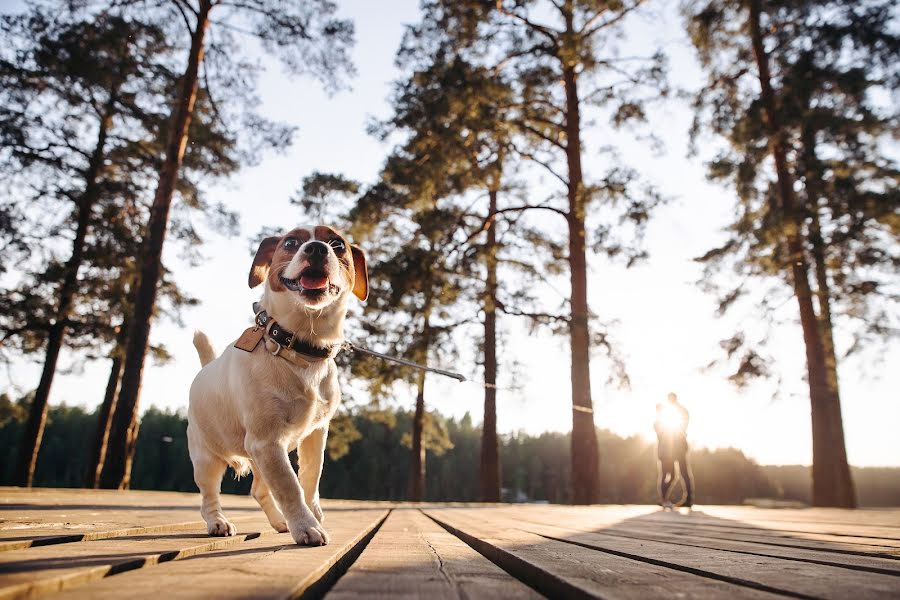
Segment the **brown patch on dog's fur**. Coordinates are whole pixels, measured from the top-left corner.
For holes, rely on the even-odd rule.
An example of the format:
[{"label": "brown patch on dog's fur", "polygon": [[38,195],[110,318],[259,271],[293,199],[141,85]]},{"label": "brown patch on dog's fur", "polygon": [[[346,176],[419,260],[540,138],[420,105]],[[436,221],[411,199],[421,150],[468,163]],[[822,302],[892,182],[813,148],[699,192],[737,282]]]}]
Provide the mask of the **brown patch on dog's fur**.
[{"label": "brown patch on dog's fur", "polygon": [[[344,253],[336,256],[348,279],[348,283],[353,293],[361,300],[366,300],[368,295],[368,282],[365,255],[359,247],[351,245],[344,236],[329,226],[315,226],[311,234],[309,229],[297,228],[280,237],[265,238],[261,243],[252,264],[248,281],[251,288],[255,287],[268,278],[271,289],[278,292],[287,290],[280,278],[281,266],[288,264],[301,245],[312,239],[328,243],[334,240],[340,240],[346,249]],[[296,238],[300,243],[296,249],[284,249],[284,241],[289,238]]]},{"label": "brown patch on dog's fur", "polygon": [[265,280],[269,272],[274,253],[282,238],[276,237],[266,237],[260,244],[253,260],[248,278],[248,284],[250,288],[254,288]]},{"label": "brown patch on dog's fur", "polygon": [[352,291],[354,295],[356,295],[359,300],[363,301],[367,300],[368,294],[368,278],[365,254],[360,247],[351,245],[349,246],[352,255],[354,276]]}]

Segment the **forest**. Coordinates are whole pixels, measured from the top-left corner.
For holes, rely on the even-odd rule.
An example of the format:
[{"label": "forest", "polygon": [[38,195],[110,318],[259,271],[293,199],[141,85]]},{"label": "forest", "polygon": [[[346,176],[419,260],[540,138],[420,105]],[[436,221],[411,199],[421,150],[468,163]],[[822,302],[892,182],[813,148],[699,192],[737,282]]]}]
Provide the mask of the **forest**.
[{"label": "forest", "polygon": [[[343,418],[329,440],[322,489],[324,497],[402,501],[407,498],[410,474],[407,464],[414,413],[366,409]],[[737,449],[695,450],[691,457],[699,504],[754,504],[762,506],[793,506],[810,504],[810,474],[807,466],[759,466]],[[518,433],[500,436],[501,501],[567,503],[570,446],[567,434],[555,433],[532,435]],[[427,443],[428,463],[425,500],[470,502],[479,500],[478,462],[481,428],[468,414],[456,421],[431,412],[428,418],[438,425]],[[196,492],[187,451],[185,416],[152,408],[143,415],[132,478],[132,489],[165,490]],[[623,438],[602,429],[597,436],[602,459],[600,476],[602,492],[600,502],[618,504],[655,504],[657,495],[655,444],[638,436]],[[35,475],[35,485],[54,487],[82,487],[88,462],[85,441],[98,417],[79,408],[60,406],[50,409],[43,450],[46,455]],[[861,507],[900,506],[900,468],[869,468],[852,469]],[[0,454],[13,453],[22,428],[25,409],[0,401]],[[252,477],[238,479],[229,474],[222,483],[224,492],[248,494]],[[0,472],[0,486],[11,479],[11,463]]]},{"label": "forest", "polygon": [[[173,356],[150,332],[162,322],[180,325],[212,301],[186,291],[193,272],[225,270],[202,251],[211,236],[241,237],[249,262],[261,240],[300,220],[335,226],[367,250],[370,299],[348,316],[370,348],[421,364],[456,365],[463,345],[476,346],[478,357],[464,368],[480,385],[483,408],[460,420],[432,411],[426,371],[369,358],[338,359],[348,401],[331,425],[323,496],[379,499],[655,503],[655,448],[648,440],[618,437],[596,417],[606,389],[629,387],[628,361],[615,332],[620,315],[601,312],[594,283],[605,264],[630,268],[646,263],[648,226],[671,198],[635,163],[625,162],[614,142],[622,131],[652,154],[658,146],[649,115],[681,101],[692,113],[683,160],[703,163],[708,181],[719,187],[732,215],[717,243],[693,260],[703,272],[696,285],[715,302],[709,320],[736,316],[734,331],[718,343],[715,374],[742,391],[761,382],[801,386],[811,432],[811,467],[761,467],[733,448],[692,452],[699,503],[734,503],[766,498],[845,508],[900,503],[898,470],[850,468],[842,409],[852,402],[839,367],[895,349],[900,331],[900,203],[896,149],[900,37],[893,0],[706,0],[679,4],[679,27],[702,76],[702,86],[688,90],[674,85],[667,49],[648,46],[638,57],[618,50],[629,21],[665,5],[663,0],[421,0],[417,21],[403,26],[385,115],[369,118],[367,131],[384,149],[378,176],[367,181],[323,167],[298,176],[296,191],[258,232],[242,230],[241,219],[258,199],[228,204],[207,191],[305,142],[297,130],[316,117],[288,123],[271,117],[259,92],[262,63],[335,99],[349,92],[358,74],[353,52],[358,24],[330,0],[74,0],[63,3],[37,0],[0,13],[0,361],[10,374],[24,364],[36,366],[34,381],[13,377],[1,387],[3,484],[193,490],[183,412],[159,410],[141,392],[146,373]],[[572,418],[570,432],[535,435],[498,432],[498,392],[518,377],[512,331],[564,342],[568,373],[561,411]],[[87,363],[109,369],[105,392],[85,409],[57,404],[59,373],[77,371]],[[773,359],[775,328],[793,336],[799,367],[785,373]],[[246,281],[243,265],[227,272],[237,290]],[[249,482],[225,480],[223,490],[246,493]]]}]

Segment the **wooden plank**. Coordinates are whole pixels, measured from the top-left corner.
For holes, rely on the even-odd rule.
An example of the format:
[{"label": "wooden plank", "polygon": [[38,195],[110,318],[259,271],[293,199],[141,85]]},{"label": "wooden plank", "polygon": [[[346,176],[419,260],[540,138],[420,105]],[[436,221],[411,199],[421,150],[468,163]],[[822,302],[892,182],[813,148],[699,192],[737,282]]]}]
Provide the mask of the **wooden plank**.
[{"label": "wooden plank", "polygon": [[[785,510],[713,506],[698,507],[689,515],[676,512],[661,511],[658,507],[645,507],[626,516],[626,512],[603,506],[577,507],[557,505],[522,506],[527,511],[560,511],[574,518],[587,518],[608,523],[637,518],[657,522],[666,523],[679,520],[712,526],[724,526],[740,528],[776,530],[788,533],[808,533],[867,538],[878,538],[895,542],[900,540],[900,525],[888,525],[900,511],[892,510],[878,511],[874,510],[852,511],[843,511],[848,522],[816,521],[810,517],[793,519],[786,518]],[[792,512],[803,514],[802,510]]]},{"label": "wooden plank", "polygon": [[258,537],[269,525],[263,521],[257,521],[236,536],[214,538],[207,535],[205,527],[181,533],[143,535],[15,550],[0,554],[0,599],[31,597],[87,583],[113,574],[237,545],[245,540]]},{"label": "wooden plank", "polygon": [[735,512],[730,515],[719,507],[703,508],[696,509],[689,515],[669,512],[657,511],[646,516],[647,520],[662,522],[668,522],[674,519],[689,517],[692,521],[713,527],[722,526],[725,520],[727,527],[776,530],[787,533],[808,533],[889,540],[893,543],[900,541],[900,529],[892,526],[880,525],[863,521],[853,524],[791,520],[771,517],[771,513],[779,512],[775,509],[754,509],[754,512],[744,511],[740,513]]},{"label": "wooden plank", "polygon": [[746,522],[728,521],[719,518],[711,519],[706,517],[701,513],[685,514],[666,512],[658,510],[627,519],[612,518],[604,511],[597,511],[592,507],[535,506],[507,508],[526,518],[531,518],[537,522],[548,519],[559,521],[568,521],[591,525],[597,528],[631,527],[636,526],[652,528],[669,527],[682,527],[713,534],[768,536],[865,546],[883,554],[894,554],[894,550],[900,550],[900,539],[877,537],[856,537],[848,533],[832,534],[817,532],[811,527],[800,526],[805,531],[798,531],[794,528],[788,529],[773,529],[771,525],[753,525]]},{"label": "wooden plank", "polygon": [[[198,494],[173,492],[96,490],[0,488],[0,552],[44,545],[104,539],[140,534],[185,531],[204,525],[199,513],[200,500]],[[259,519],[263,514],[257,503],[247,495],[222,495],[223,511],[235,523]],[[324,500],[323,507],[326,512],[387,507],[395,503],[367,503],[358,501]]]},{"label": "wooden plank", "polygon": [[[657,541],[692,547],[727,551],[751,555],[772,557],[833,566],[855,570],[887,574],[900,577],[900,562],[897,557],[863,556],[856,554],[841,554],[819,549],[777,546],[766,543],[745,542],[735,538],[727,539],[673,533],[660,530],[630,529],[610,528],[595,533],[638,540]],[[573,531],[573,527],[563,526],[560,530]]]},{"label": "wooden plank", "polygon": [[524,531],[505,522],[494,522],[494,511],[473,509],[441,510],[425,510],[427,515],[505,570],[549,597],[630,599],[687,597],[708,598],[720,597],[737,598],[775,598],[777,590],[747,585],[738,578],[714,578],[686,569],[676,569],[602,552]]},{"label": "wooden plank", "polygon": [[770,509],[746,506],[703,506],[703,511],[714,516],[731,519],[743,520],[761,518],[772,521],[782,521],[790,523],[798,523],[859,525],[882,526],[900,529],[900,508],[867,508],[851,510],[834,508]]},{"label": "wooden plank", "polygon": [[[893,547],[900,547],[900,540],[895,529],[881,526],[819,524],[789,523],[758,519],[746,519],[725,524],[718,522],[705,520],[702,515],[695,513],[690,518],[698,517],[697,520],[702,524],[712,527],[719,527],[772,530],[790,534],[803,534],[826,535],[834,537],[862,539],[867,540],[872,543]],[[663,522],[664,517],[654,517],[647,520],[656,520]]]},{"label": "wooden plank", "polygon": [[416,509],[394,510],[358,559],[327,595],[327,600],[348,600],[358,598],[427,598],[431,600],[484,597],[503,598],[541,598],[542,596],[492,563]]},{"label": "wooden plank", "polygon": [[619,556],[625,556],[678,569],[688,569],[712,577],[739,579],[751,585],[757,585],[801,597],[844,599],[851,596],[856,599],[895,597],[900,594],[900,577],[881,573],[861,572],[826,565],[784,560],[779,558],[692,547],[658,541],[629,539],[603,533],[579,531],[564,523],[539,525],[499,514],[489,515],[475,515],[468,513],[469,520],[490,518],[495,527],[521,528],[556,541],[564,541]]},{"label": "wooden plank", "polygon": [[[199,511],[199,496],[195,494],[164,492],[96,490],[0,488],[0,551],[19,549],[32,546],[123,536],[154,532],[187,530],[203,524]],[[260,517],[261,511],[253,500],[246,496],[222,495],[225,512],[235,520]]]},{"label": "wooden plank", "polygon": [[[154,534],[172,533],[182,531],[205,530],[206,526],[200,518],[192,521],[169,523],[147,526],[129,526],[123,523],[117,524],[104,523],[102,527],[93,528],[75,527],[71,529],[72,533],[61,534],[58,529],[48,528],[36,528],[23,530],[20,536],[10,535],[4,539],[0,540],[0,552],[52,545],[101,540],[121,537]],[[240,528],[243,523],[258,521],[258,517],[243,516],[230,519]]]},{"label": "wooden plank", "polygon": [[329,545],[318,547],[303,547],[295,545],[288,534],[265,534],[235,547],[119,574],[66,591],[53,598],[66,599],[114,600],[122,598],[125,589],[129,598],[159,598],[162,593],[165,598],[184,599],[295,598],[305,594],[318,598],[349,565],[387,515],[387,509],[353,511],[336,511],[326,516],[326,527],[331,537]]},{"label": "wooden plank", "polygon": [[642,518],[621,521],[607,520],[604,515],[592,515],[588,509],[575,510],[567,509],[560,510],[543,507],[506,508],[503,514],[515,514],[517,518],[537,523],[552,522],[570,522],[579,524],[582,530],[588,530],[658,532],[666,532],[684,536],[717,539],[737,540],[760,544],[828,551],[845,554],[868,555],[891,559],[900,559],[900,549],[892,545],[881,545],[874,543],[882,540],[813,534],[792,534],[770,529],[741,527],[712,527],[699,521],[695,521],[691,515],[658,520],[649,520]]},{"label": "wooden plank", "polygon": [[607,529],[612,532],[661,532],[683,536],[714,540],[735,540],[754,544],[806,549],[843,554],[880,557],[889,559],[900,560],[900,548],[870,544],[863,539],[852,538],[850,541],[832,536],[809,534],[793,535],[771,532],[740,529],[710,529],[688,525],[680,526],[656,526],[636,524],[634,526],[620,524]]}]

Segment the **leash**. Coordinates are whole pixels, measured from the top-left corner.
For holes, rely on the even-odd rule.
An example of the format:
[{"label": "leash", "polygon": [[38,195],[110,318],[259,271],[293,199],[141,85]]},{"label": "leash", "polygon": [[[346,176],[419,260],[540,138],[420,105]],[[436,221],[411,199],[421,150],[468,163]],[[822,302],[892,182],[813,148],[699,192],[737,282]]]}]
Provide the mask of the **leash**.
[{"label": "leash", "polygon": [[[376,357],[381,359],[421,370],[438,374],[454,379],[460,382],[467,382],[466,377],[458,373],[453,372],[423,365],[404,359],[388,355],[359,346],[349,341],[344,341],[340,349],[350,352],[358,352]],[[485,383],[485,387],[494,385]]]},{"label": "leash", "polygon": [[[500,387],[495,384],[468,380],[466,377],[458,373],[427,366],[404,359],[388,355],[359,346],[349,341],[345,340],[341,346],[341,350],[345,350],[349,353],[358,352],[376,357],[381,359],[421,370],[438,374],[454,379],[461,383],[470,383],[485,388],[500,390],[509,389]],[[591,408],[576,405],[572,407],[573,411],[591,414],[595,411]]]},{"label": "leash", "polygon": [[469,380],[461,374],[420,364],[415,362],[385,354],[362,347],[345,340],[340,348],[350,353],[357,352],[375,357],[380,359],[425,371],[434,373],[454,379],[461,383],[470,383],[484,388],[500,390],[506,389],[492,383],[475,381]]},{"label": "leash", "polygon": [[[405,359],[389,355],[365,348],[347,340],[340,344],[340,350],[350,353],[356,352],[372,356],[380,359],[451,378],[461,383],[468,383],[489,389],[512,391],[512,388],[504,388],[492,383],[468,380],[464,375],[454,372],[424,365]],[[277,338],[273,340],[279,349],[272,354],[277,356],[282,347],[288,347],[302,354],[312,355],[317,358],[326,358],[333,348],[318,348],[295,338],[292,332],[284,330],[276,333],[286,339]],[[273,327],[277,326],[262,309],[258,302],[254,302],[253,309],[255,314],[254,321],[256,326],[245,331],[245,335],[251,332],[265,331],[270,320]],[[594,413],[591,408],[579,406],[572,406],[573,410],[577,412]],[[257,338],[255,335],[250,348],[241,348],[250,352],[262,336],[260,332]],[[269,330],[270,336],[274,337],[273,332]]]},{"label": "leash", "polygon": [[[423,365],[404,359],[388,355],[375,351],[361,347],[349,341],[345,340],[340,348],[350,353],[357,352],[370,355],[383,360],[400,364],[421,370],[438,374],[454,379],[461,383],[470,383],[484,388],[500,390],[508,390],[512,388],[503,388],[491,383],[468,380],[466,377],[458,373],[453,372]],[[572,411],[593,414],[594,409],[577,405],[572,407]]]}]

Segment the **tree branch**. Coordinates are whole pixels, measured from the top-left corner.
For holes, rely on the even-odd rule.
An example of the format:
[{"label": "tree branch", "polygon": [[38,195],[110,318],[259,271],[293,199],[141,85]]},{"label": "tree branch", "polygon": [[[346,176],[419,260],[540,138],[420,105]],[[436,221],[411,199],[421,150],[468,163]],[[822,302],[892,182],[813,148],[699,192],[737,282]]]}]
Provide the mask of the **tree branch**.
[{"label": "tree branch", "polygon": [[[614,17],[597,25],[589,30],[585,31],[586,27],[581,30],[580,35],[585,38],[589,38],[599,31],[615,24],[621,21],[629,14],[635,10],[644,3],[644,0],[636,0],[632,6],[623,9]],[[598,13],[598,16],[603,13]]]},{"label": "tree branch", "polygon": [[518,212],[527,210],[538,209],[550,211],[558,214],[567,219],[569,218],[569,213],[561,209],[541,204],[537,205],[524,205],[499,209],[493,214],[497,215],[512,212]]},{"label": "tree branch", "polygon": [[557,44],[557,36],[559,32],[554,30],[550,27],[533,22],[525,16],[518,14],[503,7],[502,0],[497,0],[496,7],[499,12],[516,20],[522,23],[532,31],[542,34],[549,39],[555,48]]},{"label": "tree branch", "polygon": [[531,153],[520,149],[512,145],[512,149],[522,157],[532,161],[544,167],[549,173],[555,177],[567,187],[569,186],[569,180],[558,173],[546,162],[541,160]]}]

